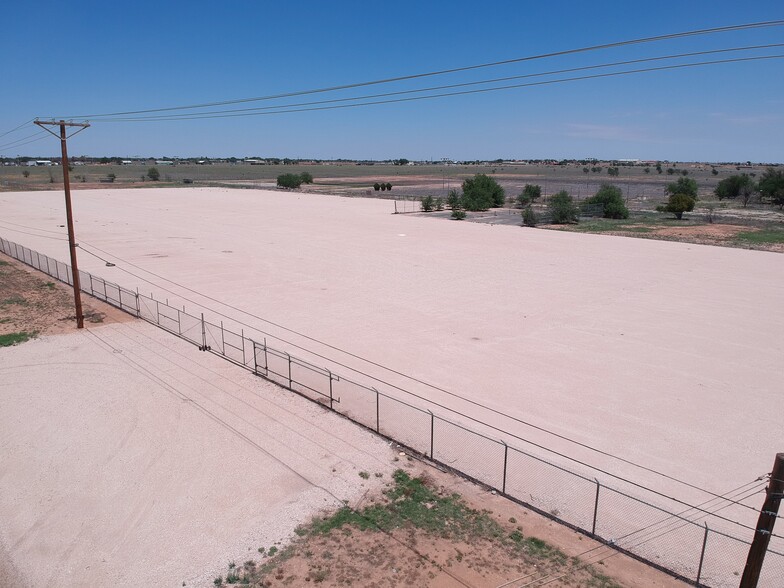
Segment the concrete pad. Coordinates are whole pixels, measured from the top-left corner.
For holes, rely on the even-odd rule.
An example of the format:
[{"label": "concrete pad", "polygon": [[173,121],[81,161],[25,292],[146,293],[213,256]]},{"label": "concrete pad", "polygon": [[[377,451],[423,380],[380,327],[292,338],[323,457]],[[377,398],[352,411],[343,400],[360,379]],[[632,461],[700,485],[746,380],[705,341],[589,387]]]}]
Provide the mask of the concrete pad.
[{"label": "concrete pad", "polygon": [[381,472],[388,479],[394,455],[385,443],[341,418],[140,321],[90,328],[78,333],[49,336],[0,351],[0,560],[1,578],[23,586],[182,586],[207,586],[232,561],[259,560],[257,549],[285,540],[297,525],[326,509],[357,501],[380,478],[360,479],[358,471]]},{"label": "concrete pad", "polygon": [[[82,267],[105,278],[231,322],[275,344],[275,336],[505,429],[688,500],[703,500],[705,495],[656,475],[581,448],[520,423],[518,418],[720,493],[765,473],[784,441],[778,421],[784,405],[780,391],[784,282],[784,255],[670,242],[463,223],[393,214],[389,201],[254,190],[196,189],[81,190],[74,195],[77,237],[84,249],[112,260],[116,268],[82,252]],[[62,228],[63,206],[60,192],[0,193],[0,234],[42,252],[67,260]],[[265,322],[263,318],[488,406],[483,408]],[[291,352],[322,361],[293,347]],[[390,386],[385,391],[410,399]]]}]

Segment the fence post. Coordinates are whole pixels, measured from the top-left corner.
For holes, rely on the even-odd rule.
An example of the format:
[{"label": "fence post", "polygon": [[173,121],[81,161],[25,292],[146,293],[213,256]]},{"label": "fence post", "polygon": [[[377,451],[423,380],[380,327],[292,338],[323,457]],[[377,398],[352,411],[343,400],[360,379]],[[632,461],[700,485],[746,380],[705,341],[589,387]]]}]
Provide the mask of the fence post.
[{"label": "fence post", "polygon": [[333,382],[332,375],[331,371],[327,368],[324,369],[328,372],[329,382],[329,396],[330,408],[332,411],[333,407]]},{"label": "fence post", "polygon": [[705,527],[705,531],[699,563],[696,579],[697,586],[700,584],[701,573],[703,565],[706,548],[709,530],[707,523],[704,523]]},{"label": "fence post", "polygon": [[265,375],[269,376],[268,375],[269,373],[268,366],[268,356],[267,351],[266,336],[264,339],[264,359]]},{"label": "fence post", "polygon": [[431,418],[430,436],[430,459],[434,460],[434,419],[435,419],[433,411],[427,410],[430,414]]},{"label": "fence post", "polygon": [[599,497],[600,489],[601,485],[598,479],[595,478],[596,484],[596,489],[594,510],[592,528],[591,534],[595,536],[596,532],[596,528],[598,511]]},{"label": "fence post", "polygon": [[137,287],[135,296],[135,300],[136,308],[137,318],[140,318],[140,304],[138,287]]},{"label": "fence post", "polygon": [[[243,361],[243,365],[246,365],[246,358],[245,345],[244,328],[242,328],[241,331],[242,347]],[[256,354],[255,347],[255,342],[254,345],[254,364],[255,362],[255,352]]]},{"label": "fence post", "polygon": [[157,314],[156,324],[160,326],[160,316],[159,307],[159,303],[156,299],[156,316]]},{"label": "fence post", "polygon": [[181,335],[181,314],[179,309],[177,309],[178,317],[178,335]]},{"label": "fence post", "polygon": [[290,354],[286,352],[288,364],[288,385],[289,389],[292,389],[292,383],[291,362],[291,358]]},{"label": "fence post", "polygon": [[504,444],[504,463],[503,467],[502,490],[502,494],[506,494],[507,469],[508,459],[508,445],[504,441],[500,441]]},{"label": "fence post", "polygon": [[374,387],[372,387],[372,390],[374,390],[376,394],[376,429],[377,433],[380,433],[380,413],[379,394],[378,390]]},{"label": "fence post", "polygon": [[[223,322],[221,319],[221,337],[222,349],[222,353],[225,357],[225,346],[224,329]],[[243,343],[243,349],[244,347],[244,341]]]},{"label": "fence post", "polygon": [[207,351],[208,349],[206,338],[206,328],[203,311],[201,314],[202,340],[203,344],[203,351]]},{"label": "fence post", "polygon": [[[258,375],[258,369],[257,352],[257,348],[255,342],[253,342],[253,347],[254,369],[254,374]],[[244,354],[244,339],[243,337],[243,356]]]}]

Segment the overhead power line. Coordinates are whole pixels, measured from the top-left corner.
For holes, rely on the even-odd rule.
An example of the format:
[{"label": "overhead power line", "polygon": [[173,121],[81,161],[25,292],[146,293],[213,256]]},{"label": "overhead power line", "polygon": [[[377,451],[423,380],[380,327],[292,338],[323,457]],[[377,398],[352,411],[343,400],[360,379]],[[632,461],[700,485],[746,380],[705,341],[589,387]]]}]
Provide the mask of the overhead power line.
[{"label": "overhead power line", "polygon": [[443,85],[414,89],[324,100],[258,107],[235,109],[226,109],[192,113],[159,115],[144,117],[132,117],[124,120],[168,120],[198,118],[205,118],[213,114],[238,113],[248,113],[307,106],[345,102],[404,95],[440,90],[474,86],[493,83],[583,71],[657,61],[676,59],[722,53],[746,51],[784,47],[784,43],[746,46],[667,55],[562,69],[475,81]]},{"label": "overhead power line", "polygon": [[193,109],[269,100],[364,87],[462,72],[569,55],[639,44],[644,44],[689,37],[780,26],[784,25],[784,20],[772,20],[745,24],[708,28],[628,40],[540,54],[479,64],[374,80],[285,93],[196,104],[102,113],[94,113],[54,118],[86,118],[95,119],[99,118]]},{"label": "overhead power line", "polygon": [[570,82],[613,77],[650,72],[671,70],[704,66],[757,61],[784,58],[784,53],[764,56],[709,61],[638,69],[542,81],[452,92],[447,92],[422,96],[369,101],[365,102],[327,106],[318,106],[303,108],[288,108],[284,106],[277,106],[278,110],[269,110],[262,112],[230,113],[206,114],[201,113],[155,117],[121,117],[100,119],[96,122],[152,122],[182,120],[191,120],[284,114],[291,113],[343,109],[367,106],[389,104],[493,92],[498,91],[556,84]]},{"label": "overhead power line", "polygon": [[29,119],[31,120],[28,120],[16,127],[4,132],[0,134],[0,138],[17,131],[21,129],[31,123],[33,119]]}]

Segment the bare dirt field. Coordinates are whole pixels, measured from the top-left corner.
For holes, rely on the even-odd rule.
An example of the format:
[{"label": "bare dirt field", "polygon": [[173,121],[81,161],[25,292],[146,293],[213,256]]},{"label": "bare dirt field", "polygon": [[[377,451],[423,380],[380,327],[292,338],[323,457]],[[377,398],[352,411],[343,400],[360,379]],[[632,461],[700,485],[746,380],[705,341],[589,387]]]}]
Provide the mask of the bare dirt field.
[{"label": "bare dirt field", "polygon": [[[784,408],[778,388],[784,318],[779,302],[784,292],[784,258],[779,254],[690,244],[452,222],[392,214],[391,203],[379,200],[248,190],[199,189],[78,191],[74,198],[83,267],[113,281],[213,315],[261,338],[284,339],[437,402],[685,500],[705,499],[701,492],[531,428],[525,421],[721,494],[766,472],[782,441],[775,418]],[[0,193],[1,234],[59,259],[67,259],[63,237],[61,193]],[[376,366],[357,356],[433,383],[467,401]],[[89,253],[112,260],[114,268]],[[296,350],[308,360],[325,361]]]}]

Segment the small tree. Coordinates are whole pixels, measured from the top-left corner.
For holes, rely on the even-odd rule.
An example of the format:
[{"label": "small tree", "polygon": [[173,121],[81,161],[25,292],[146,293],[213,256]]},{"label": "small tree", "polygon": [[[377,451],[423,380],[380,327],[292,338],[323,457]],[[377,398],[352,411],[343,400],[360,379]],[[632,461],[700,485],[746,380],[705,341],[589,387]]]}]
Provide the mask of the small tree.
[{"label": "small tree", "polygon": [[595,195],[586,199],[583,203],[583,210],[589,212],[598,211],[604,218],[623,219],[628,218],[629,214],[628,208],[625,205],[621,188],[608,183],[603,183]]},{"label": "small tree", "polygon": [[617,167],[608,167],[607,171],[609,176],[618,176],[619,174],[619,168]]},{"label": "small tree", "polygon": [[301,172],[300,175],[301,182],[305,184],[312,184],[313,182],[313,175],[307,172]]},{"label": "small tree", "polygon": [[460,202],[461,200],[459,195],[455,189],[451,189],[448,193],[447,199],[446,201],[447,205],[451,210],[455,210],[460,208]]},{"label": "small tree", "polygon": [[380,184],[377,182],[375,182],[373,186],[373,187],[375,191],[379,191],[380,189]]},{"label": "small tree", "polygon": [[464,220],[466,217],[466,212],[460,209],[453,209],[451,214],[451,218],[455,220]]},{"label": "small tree", "polygon": [[386,191],[387,189],[387,187],[385,183],[381,183],[380,186],[381,191]]},{"label": "small tree", "polygon": [[392,189],[392,184],[388,182],[387,182],[385,186],[387,191],[391,191]]},{"label": "small tree", "polygon": [[573,222],[577,222],[579,217],[579,210],[572,197],[567,191],[563,190],[551,197],[548,203],[548,208],[554,224],[567,224]]},{"label": "small tree", "polygon": [[526,184],[521,194],[516,199],[517,203],[524,208],[531,204],[541,197],[542,190],[541,186]]},{"label": "small tree", "polygon": [[673,213],[676,219],[681,220],[683,213],[693,211],[697,199],[688,194],[681,194],[677,193],[670,195],[667,204],[662,206],[658,206],[657,210],[661,212],[666,212]]},{"label": "small tree", "polygon": [[772,168],[767,168],[760,178],[759,187],[761,198],[767,198],[772,204],[777,205],[781,208],[784,208],[784,170],[776,170]]},{"label": "small tree", "polygon": [[718,171],[716,168],[712,168],[711,172],[714,176],[718,175],[719,172]]},{"label": "small tree", "polygon": [[473,178],[469,178],[464,181],[462,186],[463,190],[463,196],[462,200],[463,206],[466,210],[485,210],[493,206],[498,207],[503,206],[505,201],[504,189],[492,178],[484,174],[476,174]]},{"label": "small tree", "polygon": [[435,199],[435,210],[438,211],[443,211],[444,209],[444,199],[440,197],[439,197]]},{"label": "small tree", "polygon": [[156,167],[152,167],[148,169],[147,176],[151,181],[159,181],[160,177],[160,173],[158,169]]},{"label": "small tree", "polygon": [[650,174],[651,169],[649,168],[651,167],[648,167],[644,168],[644,173],[646,174]]},{"label": "small tree", "polygon": [[713,192],[719,200],[741,198],[743,202],[743,206],[746,207],[753,193],[757,190],[757,186],[749,175],[745,174],[739,175],[732,175],[720,181]]},{"label": "small tree", "polygon": [[26,178],[28,178],[30,174],[29,170],[23,170],[22,175]]},{"label": "small tree", "polygon": [[656,168],[658,174],[661,174],[662,172],[662,167],[660,163],[657,163]]},{"label": "small tree", "polygon": [[588,167],[583,167],[582,169],[583,173],[588,174],[589,172],[590,171]]},{"label": "small tree", "polygon": [[435,204],[435,199],[431,194],[421,199],[420,205],[422,212],[430,212],[434,210]]},{"label": "small tree", "polygon": [[696,180],[691,178],[681,177],[675,182],[668,184],[666,188],[666,192],[671,195],[676,194],[686,194],[692,196],[696,201],[698,197],[698,186]]},{"label": "small tree", "polygon": [[532,206],[527,206],[521,213],[522,217],[522,221],[525,226],[531,227],[535,227],[539,221],[538,216],[535,212],[531,207]]}]

